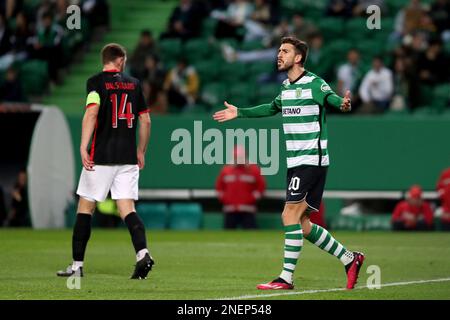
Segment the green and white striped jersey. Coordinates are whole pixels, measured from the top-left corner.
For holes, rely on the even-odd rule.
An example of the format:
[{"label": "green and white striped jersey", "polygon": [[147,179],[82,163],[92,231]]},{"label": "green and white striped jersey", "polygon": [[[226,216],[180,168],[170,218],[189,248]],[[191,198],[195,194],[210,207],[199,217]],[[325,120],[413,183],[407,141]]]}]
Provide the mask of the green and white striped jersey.
[{"label": "green and white striped jersey", "polygon": [[334,93],[326,82],[316,75],[310,72],[306,72],[296,81],[292,84],[288,79],[283,82],[281,92],[273,103],[281,110],[283,121],[283,129],[286,143],[287,159],[287,167],[290,168],[302,165],[325,166],[329,166],[328,139],[328,135],[324,107],[327,96]]},{"label": "green and white striped jersey", "polygon": [[238,108],[238,117],[261,117],[273,115],[280,112],[282,113],[284,136],[285,136],[287,155],[287,167],[291,168],[303,165],[322,166],[328,166],[330,162],[328,150],[328,134],[326,125],[325,110],[325,103],[339,109],[343,99],[335,94],[324,80],[312,73],[306,70],[297,80],[292,83],[288,79],[284,81],[281,88],[281,92],[272,103],[258,106],[251,108]]}]

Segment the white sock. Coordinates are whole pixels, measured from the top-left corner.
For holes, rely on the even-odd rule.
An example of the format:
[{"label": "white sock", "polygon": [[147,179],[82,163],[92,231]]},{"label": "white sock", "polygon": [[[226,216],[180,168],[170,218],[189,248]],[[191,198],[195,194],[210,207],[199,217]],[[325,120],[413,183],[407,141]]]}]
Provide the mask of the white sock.
[{"label": "white sock", "polygon": [[83,267],[83,261],[73,261],[72,268],[73,271],[75,271],[79,269],[81,267]]},{"label": "white sock", "polygon": [[353,252],[347,250],[341,257],[340,260],[344,265],[347,265],[353,261],[354,257],[354,256]]},{"label": "white sock", "polygon": [[146,249],[141,249],[141,250],[137,252],[136,257],[137,260],[135,261],[139,261],[144,258],[145,254],[150,252],[147,250],[149,249],[144,248]]}]

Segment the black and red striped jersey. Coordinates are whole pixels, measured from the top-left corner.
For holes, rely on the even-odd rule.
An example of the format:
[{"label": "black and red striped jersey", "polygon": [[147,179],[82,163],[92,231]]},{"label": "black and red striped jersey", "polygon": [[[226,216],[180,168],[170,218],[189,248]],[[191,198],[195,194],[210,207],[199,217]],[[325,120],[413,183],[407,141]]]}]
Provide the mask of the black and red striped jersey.
[{"label": "black and red striped jersey", "polygon": [[94,131],[89,151],[91,159],[96,164],[137,164],[136,130],[138,123],[138,117],[143,113],[149,112],[149,108],[146,105],[141,86],[139,80],[132,77],[128,76],[117,70],[109,70],[98,73],[87,80],[87,92],[88,98],[86,104],[86,109],[99,102],[100,106]]}]

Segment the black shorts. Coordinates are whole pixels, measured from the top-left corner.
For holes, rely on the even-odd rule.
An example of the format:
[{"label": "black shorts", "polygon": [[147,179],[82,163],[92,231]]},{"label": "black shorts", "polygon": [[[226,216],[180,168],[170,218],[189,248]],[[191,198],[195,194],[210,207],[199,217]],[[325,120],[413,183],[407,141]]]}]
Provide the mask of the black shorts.
[{"label": "black shorts", "polygon": [[297,166],[299,167],[289,168],[287,172],[287,180],[286,203],[298,203],[304,201],[308,204],[310,211],[318,211],[320,206],[325,185],[327,171],[327,167],[309,166]]}]

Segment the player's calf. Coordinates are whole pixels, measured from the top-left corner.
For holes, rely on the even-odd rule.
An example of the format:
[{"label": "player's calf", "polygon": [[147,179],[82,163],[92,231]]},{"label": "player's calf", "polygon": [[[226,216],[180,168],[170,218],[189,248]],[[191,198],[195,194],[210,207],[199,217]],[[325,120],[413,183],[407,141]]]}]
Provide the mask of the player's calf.
[{"label": "player's calf", "polygon": [[154,262],[147,248],[145,229],[144,225],[142,221],[136,212],[131,212],[125,217],[124,221],[128,228],[136,254],[136,262],[135,270],[131,278],[134,279],[145,279],[149,271],[151,271]]}]

